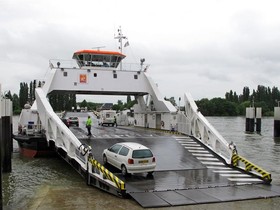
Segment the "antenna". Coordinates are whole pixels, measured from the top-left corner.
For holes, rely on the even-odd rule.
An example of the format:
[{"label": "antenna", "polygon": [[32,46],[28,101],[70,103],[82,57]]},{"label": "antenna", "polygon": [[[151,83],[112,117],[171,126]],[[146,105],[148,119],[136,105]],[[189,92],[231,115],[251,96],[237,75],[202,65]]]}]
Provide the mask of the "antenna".
[{"label": "antenna", "polygon": [[122,52],[123,45],[122,42],[123,39],[127,39],[127,37],[122,34],[121,26],[119,26],[118,32],[118,36],[113,37],[116,39],[118,39],[119,43],[120,43],[120,47],[119,47],[121,54]]},{"label": "antenna", "polygon": [[[118,33],[118,35],[114,37],[116,40],[117,38],[120,44],[119,49],[122,54],[123,44],[122,40],[124,39],[127,39],[127,37],[122,34],[121,26],[119,26]],[[120,70],[122,70],[122,61],[120,61]],[[124,46],[125,47],[129,45],[128,41],[127,41]]]},{"label": "antenna", "polygon": [[100,46],[96,47],[92,47],[92,49],[95,49],[100,50],[100,48],[105,48],[107,46]]}]

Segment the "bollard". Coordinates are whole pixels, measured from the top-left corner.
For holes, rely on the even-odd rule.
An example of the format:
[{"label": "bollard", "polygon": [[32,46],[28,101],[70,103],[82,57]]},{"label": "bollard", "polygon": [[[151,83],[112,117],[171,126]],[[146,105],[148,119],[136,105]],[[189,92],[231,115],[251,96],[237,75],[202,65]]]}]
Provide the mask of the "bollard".
[{"label": "bollard", "polygon": [[274,137],[280,137],[280,107],[274,107]]},{"label": "bollard", "polygon": [[13,139],[12,138],[12,102],[8,99],[2,98],[1,85],[0,83],[0,179],[1,187],[0,185],[1,190],[0,205],[0,209],[2,210],[3,206],[2,185],[2,172],[11,172],[11,165],[12,143]]},{"label": "bollard", "polygon": [[3,149],[2,144],[2,102],[1,98],[2,100],[1,93],[2,93],[1,88],[1,83],[0,86],[0,191],[1,189],[0,196],[0,209],[2,210],[3,205],[3,201],[2,192],[3,192],[2,187],[2,147]]},{"label": "bollard", "polygon": [[248,132],[254,132],[255,118],[255,108],[253,107],[247,107],[246,110],[246,124],[245,131]]},{"label": "bollard", "polygon": [[[0,196],[0,209],[2,210],[3,203],[2,200],[3,200],[2,197],[2,147],[3,149],[2,144],[2,135],[0,135],[0,191],[1,189]],[[1,105],[0,106],[0,134],[2,134],[2,125],[1,110]],[[0,92],[1,94],[1,90]],[[0,103],[1,104],[1,100]]]},{"label": "bollard", "polygon": [[11,124],[12,114],[12,102],[8,99],[2,99],[1,104],[2,102],[2,134],[1,132],[2,138],[2,145],[3,151],[2,149],[3,154],[2,155],[3,159],[2,160],[3,168],[3,172],[11,172],[11,168],[12,144],[12,128]]},{"label": "bollard", "polygon": [[11,130],[11,117],[9,116],[2,116],[2,145],[1,145],[3,149],[2,164],[3,162],[3,172],[11,172],[11,157],[12,153],[11,148],[12,141]]},{"label": "bollard", "polygon": [[259,134],[261,131],[261,124],[262,112],[262,108],[258,107],[257,109],[256,107],[256,130]]}]

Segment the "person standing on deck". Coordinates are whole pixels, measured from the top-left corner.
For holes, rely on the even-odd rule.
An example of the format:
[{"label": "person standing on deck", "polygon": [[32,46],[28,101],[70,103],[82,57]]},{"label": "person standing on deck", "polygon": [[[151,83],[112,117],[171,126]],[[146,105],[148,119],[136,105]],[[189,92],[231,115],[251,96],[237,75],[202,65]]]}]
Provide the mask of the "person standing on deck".
[{"label": "person standing on deck", "polygon": [[92,135],[91,132],[92,121],[90,116],[89,115],[86,121],[86,127],[88,131],[88,136],[91,136]]},{"label": "person standing on deck", "polygon": [[115,115],[114,118],[114,124],[117,128],[117,120]]}]

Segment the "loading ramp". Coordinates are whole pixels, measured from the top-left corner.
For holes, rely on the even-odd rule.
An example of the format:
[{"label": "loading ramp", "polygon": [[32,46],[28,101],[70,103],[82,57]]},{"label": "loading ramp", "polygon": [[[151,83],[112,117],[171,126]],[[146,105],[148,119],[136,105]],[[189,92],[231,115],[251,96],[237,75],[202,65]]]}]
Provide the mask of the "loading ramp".
[{"label": "loading ramp", "polygon": [[225,186],[202,188],[179,190],[168,191],[148,192],[139,192],[129,193],[141,206],[145,208],[160,207],[166,207],[184,205],[189,205],[209,203],[213,203],[233,201],[237,201],[255,199],[274,197],[279,197],[280,193],[280,186],[275,186],[259,184],[251,185],[231,186]]},{"label": "loading ramp", "polygon": [[151,148],[157,160],[157,167],[152,178],[143,174],[136,174],[132,176],[123,177],[118,169],[108,166],[109,170],[125,183],[126,193],[136,201],[143,207],[157,207],[209,203],[272,197],[280,196],[280,187],[264,184],[264,180],[259,177],[236,168],[232,168],[206,147],[202,146],[194,138],[182,135],[176,135],[150,130],[122,127],[115,128],[109,127],[97,127],[98,133],[94,138],[80,138],[83,143],[90,145],[96,160],[102,163],[102,151],[117,142],[132,141],[143,144]]}]

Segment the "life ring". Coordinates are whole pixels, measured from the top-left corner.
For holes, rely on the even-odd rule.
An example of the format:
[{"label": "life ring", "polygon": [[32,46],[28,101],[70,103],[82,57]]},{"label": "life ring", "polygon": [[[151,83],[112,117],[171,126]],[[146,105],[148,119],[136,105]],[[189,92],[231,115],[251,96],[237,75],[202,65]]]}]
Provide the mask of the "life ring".
[{"label": "life ring", "polygon": [[164,127],[164,121],[161,121],[161,126]]}]

